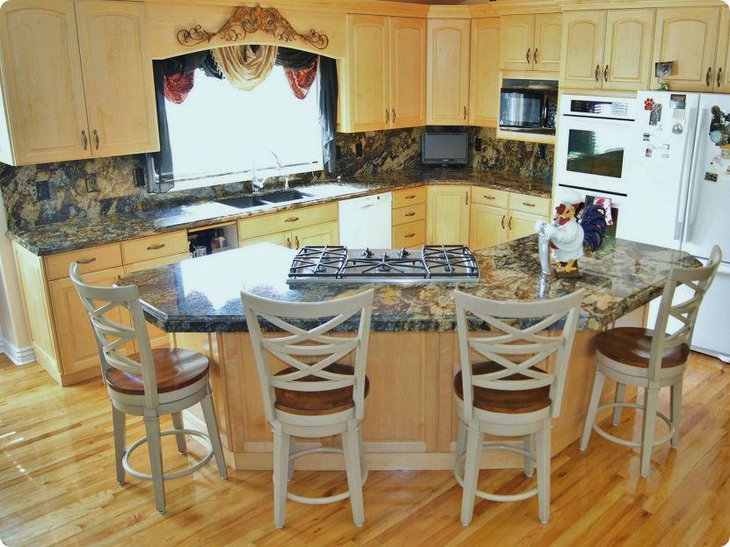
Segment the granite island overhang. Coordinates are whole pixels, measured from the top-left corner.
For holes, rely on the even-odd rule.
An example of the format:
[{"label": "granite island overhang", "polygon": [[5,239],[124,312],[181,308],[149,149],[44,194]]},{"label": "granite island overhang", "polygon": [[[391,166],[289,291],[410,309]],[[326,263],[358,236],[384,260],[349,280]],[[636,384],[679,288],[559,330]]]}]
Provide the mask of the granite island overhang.
[{"label": "granite island overhang", "polygon": [[[582,287],[586,290],[568,375],[562,414],[552,429],[554,454],[579,437],[593,379],[594,338],[599,331],[617,322],[623,325],[645,325],[645,306],[660,294],[672,266],[697,267],[701,263],[687,253],[608,237],[599,251],[587,254],[579,263],[584,277],[568,280],[546,279],[541,275],[536,235],[475,252],[480,270],[479,282],[398,284],[314,283],[310,286],[289,287],[286,282],[289,266],[296,251],[264,243],[129,275],[118,282],[137,284],[148,321],[173,334],[174,345],[201,351],[210,357],[214,397],[228,462],[236,468],[267,468],[271,466],[271,432],[264,418],[258,380],[240,299],[242,287],[266,297],[288,301],[319,301],[339,297],[373,287],[375,291],[367,372],[372,384],[363,431],[366,456],[373,469],[450,469],[452,444],[456,433],[452,381],[459,366],[453,296],[454,289],[493,299],[528,301],[562,296]],[[301,461],[303,468],[339,468],[339,461],[320,455]],[[507,456],[496,465],[509,463]]]}]

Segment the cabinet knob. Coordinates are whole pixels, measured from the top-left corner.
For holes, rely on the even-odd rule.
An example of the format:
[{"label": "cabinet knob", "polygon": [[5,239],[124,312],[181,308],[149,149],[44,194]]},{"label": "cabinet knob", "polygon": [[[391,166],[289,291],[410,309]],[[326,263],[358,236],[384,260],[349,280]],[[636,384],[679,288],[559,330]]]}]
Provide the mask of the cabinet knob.
[{"label": "cabinet knob", "polygon": [[404,199],[408,200],[413,199],[417,196],[415,195],[406,195]]},{"label": "cabinet knob", "polygon": [[83,145],[83,150],[87,150],[88,146],[88,139],[85,130],[81,130],[82,141]]},{"label": "cabinet knob", "polygon": [[533,203],[526,202],[522,202],[523,205],[527,207],[535,207],[535,204]]},{"label": "cabinet knob", "polygon": [[468,205],[469,203],[469,192],[467,189],[465,196],[465,204]]},{"label": "cabinet knob", "polygon": [[495,200],[496,198],[494,196],[484,195],[484,199],[489,200]]},{"label": "cabinet knob", "polygon": [[603,72],[604,82],[608,82],[608,77],[609,65],[606,65]]},{"label": "cabinet knob", "polygon": [[512,217],[510,217],[508,222],[508,226],[509,230],[512,230],[512,219],[513,221]]},{"label": "cabinet knob", "polygon": [[404,236],[406,238],[411,238],[415,236],[417,234],[413,233],[409,233]]},{"label": "cabinet knob", "polygon": [[712,69],[712,67],[708,67],[706,75],[706,83],[707,87],[710,87],[711,83]]},{"label": "cabinet knob", "polygon": [[467,108],[465,105],[463,108],[463,119],[466,120],[467,118]]}]

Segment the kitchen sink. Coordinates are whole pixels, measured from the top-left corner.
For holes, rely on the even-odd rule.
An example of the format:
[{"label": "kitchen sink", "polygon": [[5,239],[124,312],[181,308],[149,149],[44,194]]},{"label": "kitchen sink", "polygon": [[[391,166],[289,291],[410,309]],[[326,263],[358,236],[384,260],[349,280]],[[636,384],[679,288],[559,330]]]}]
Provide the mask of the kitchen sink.
[{"label": "kitchen sink", "polygon": [[227,199],[217,200],[217,203],[219,203],[240,209],[244,209],[268,204],[270,203],[262,200],[257,197],[247,196],[243,196],[241,197],[231,198]]},{"label": "kitchen sink", "polygon": [[310,197],[310,194],[306,194],[296,190],[280,190],[261,195],[257,198],[262,202],[267,203],[281,203],[303,199]]}]

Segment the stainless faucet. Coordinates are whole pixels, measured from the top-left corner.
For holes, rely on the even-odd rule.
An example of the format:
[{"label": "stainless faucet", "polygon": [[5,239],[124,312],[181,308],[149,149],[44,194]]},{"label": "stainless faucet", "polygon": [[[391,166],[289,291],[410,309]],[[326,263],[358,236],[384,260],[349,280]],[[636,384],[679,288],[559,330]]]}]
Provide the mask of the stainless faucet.
[{"label": "stainless faucet", "polygon": [[256,164],[255,159],[252,162],[252,176],[251,181],[252,189],[252,193],[256,195],[257,191],[263,189],[265,179],[263,176],[257,175]]},{"label": "stainless faucet", "polygon": [[[279,171],[280,172],[283,167],[283,165],[280,160],[279,156],[272,150],[270,153],[273,157],[275,161],[277,168],[277,175]],[[289,178],[288,174],[283,176],[284,180],[284,187],[285,189],[289,189]]]}]

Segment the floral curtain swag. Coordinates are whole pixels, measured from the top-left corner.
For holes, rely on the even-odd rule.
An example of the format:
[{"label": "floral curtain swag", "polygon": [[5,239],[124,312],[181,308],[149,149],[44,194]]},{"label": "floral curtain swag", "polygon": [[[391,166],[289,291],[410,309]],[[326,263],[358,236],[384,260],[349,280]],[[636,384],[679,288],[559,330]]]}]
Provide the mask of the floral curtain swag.
[{"label": "floral curtain swag", "polygon": [[307,95],[316,78],[319,64],[317,57],[314,61],[308,68],[306,68],[299,70],[285,69],[285,73],[290,86],[296,98],[303,100]]},{"label": "floral curtain swag", "polygon": [[278,46],[259,46],[255,49],[250,45],[224,47],[212,50],[213,57],[218,68],[233,86],[243,90],[251,90],[260,84],[269,74],[275,65]]}]

